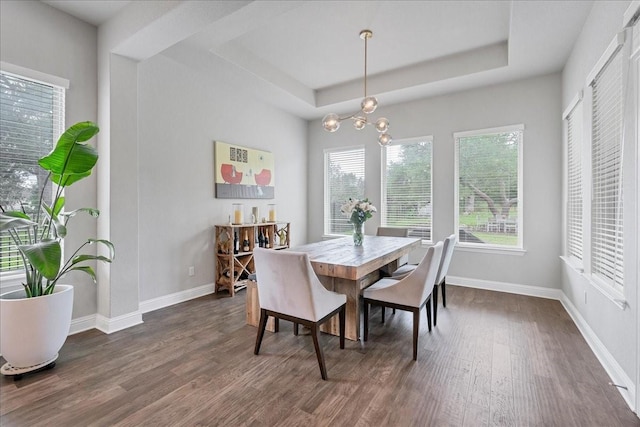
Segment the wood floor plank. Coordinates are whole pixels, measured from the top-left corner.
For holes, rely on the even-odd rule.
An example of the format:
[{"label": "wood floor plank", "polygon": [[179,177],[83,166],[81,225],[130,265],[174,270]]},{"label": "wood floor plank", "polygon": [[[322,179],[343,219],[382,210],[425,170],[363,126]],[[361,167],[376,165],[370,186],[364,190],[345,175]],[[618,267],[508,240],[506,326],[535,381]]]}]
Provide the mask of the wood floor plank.
[{"label": "wood floor plank", "polygon": [[640,426],[640,420],[630,411],[572,321],[558,301],[452,286],[447,286],[447,308],[438,307],[438,325],[429,333],[425,323],[420,328],[418,362],[412,360],[412,314],[387,312],[385,324],[380,323],[379,308],[372,311],[369,342],[348,342],[341,351],[337,336],[321,335],[329,379],[322,382],[311,338],[304,332],[294,337],[291,323],[282,322],[280,333],[266,333],[259,356],[252,354],[257,330],[245,324],[244,296],[230,297],[211,295],[145,314],[143,324],[109,335],[93,330],[71,336],[63,348],[55,368],[14,381],[7,377],[0,378],[0,423],[1,427],[150,426],[451,426]]}]

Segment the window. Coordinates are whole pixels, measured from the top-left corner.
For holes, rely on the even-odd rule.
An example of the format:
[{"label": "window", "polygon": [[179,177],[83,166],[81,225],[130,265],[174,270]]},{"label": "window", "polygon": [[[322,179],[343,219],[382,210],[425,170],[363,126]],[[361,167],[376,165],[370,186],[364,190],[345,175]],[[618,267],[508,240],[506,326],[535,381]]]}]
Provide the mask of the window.
[{"label": "window", "polygon": [[566,251],[568,256],[580,261],[583,259],[583,205],[582,164],[582,102],[576,97],[577,102],[566,116],[567,160],[567,191],[566,234]]},{"label": "window", "polygon": [[464,245],[491,246],[509,248],[522,248],[522,155],[523,125],[455,133],[456,151],[456,204],[455,211],[460,243]]},{"label": "window", "polygon": [[[1,71],[0,76],[0,180],[3,184],[0,188],[0,204],[4,210],[17,210],[23,208],[30,213],[35,212],[41,186],[48,174],[40,168],[36,161],[53,149],[54,143],[64,130],[64,114],[65,92],[64,88]],[[22,266],[22,260],[6,234],[2,233],[0,237],[0,257],[2,261],[0,272],[20,270]],[[44,190],[51,194],[51,188]],[[27,201],[22,207],[20,201]]]},{"label": "window", "polygon": [[382,160],[383,166],[382,186],[381,223],[386,226],[409,228],[409,235],[431,241],[432,213],[432,137],[396,141],[383,148]]},{"label": "window", "polygon": [[623,87],[623,50],[618,49],[607,63],[592,81],[592,109],[591,176],[591,271],[593,278],[619,291],[623,291],[623,205],[622,172],[622,141],[624,92]]},{"label": "window", "polygon": [[340,211],[340,207],[350,198],[364,198],[365,152],[364,147],[333,150],[325,150],[325,234],[350,234],[353,228],[346,217]]}]

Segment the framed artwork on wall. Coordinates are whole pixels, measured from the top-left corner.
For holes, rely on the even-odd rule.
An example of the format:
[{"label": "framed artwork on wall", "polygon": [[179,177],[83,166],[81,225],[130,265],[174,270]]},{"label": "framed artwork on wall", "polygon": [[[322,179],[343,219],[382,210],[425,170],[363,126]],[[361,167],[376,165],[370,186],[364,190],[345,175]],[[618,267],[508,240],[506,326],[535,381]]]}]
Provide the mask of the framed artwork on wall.
[{"label": "framed artwork on wall", "polygon": [[275,195],[274,174],[274,162],[273,153],[231,144],[220,141],[214,141],[214,159],[215,175],[214,182],[216,198],[255,199],[273,199]]}]

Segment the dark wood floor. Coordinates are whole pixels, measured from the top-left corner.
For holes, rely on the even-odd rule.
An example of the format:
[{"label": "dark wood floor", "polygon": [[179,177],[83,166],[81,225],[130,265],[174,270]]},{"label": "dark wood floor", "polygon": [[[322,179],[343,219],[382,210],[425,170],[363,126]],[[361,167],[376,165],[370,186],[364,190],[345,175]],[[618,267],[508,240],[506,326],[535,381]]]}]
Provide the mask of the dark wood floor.
[{"label": "dark wood floor", "polygon": [[176,426],[180,425],[263,426],[464,426],[502,425],[509,426],[639,426],[640,420],[628,409],[597,360],[558,301],[450,286],[448,290],[448,308],[438,310],[438,326],[429,334],[424,323],[421,328],[418,361],[412,362],[410,313],[387,314],[386,324],[380,324],[378,311],[374,311],[368,343],[347,342],[345,350],[340,350],[337,337],[322,335],[329,381],[321,380],[310,336],[293,336],[291,325],[284,321],[278,334],[267,333],[259,357],[252,354],[257,329],[244,324],[244,292],[233,298],[208,296],[144,315],[144,324],[108,336],[94,330],[69,337],[54,369],[13,381],[5,377],[0,380],[0,426]]}]

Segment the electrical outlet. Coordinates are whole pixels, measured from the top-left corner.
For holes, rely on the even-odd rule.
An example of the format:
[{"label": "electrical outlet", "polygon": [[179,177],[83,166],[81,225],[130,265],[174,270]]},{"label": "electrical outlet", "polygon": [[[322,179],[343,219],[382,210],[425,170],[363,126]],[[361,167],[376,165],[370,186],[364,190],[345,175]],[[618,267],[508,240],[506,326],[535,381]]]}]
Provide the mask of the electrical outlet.
[{"label": "electrical outlet", "polygon": [[188,275],[190,276],[194,276],[195,274],[195,268],[194,266],[190,266],[188,270]]}]

